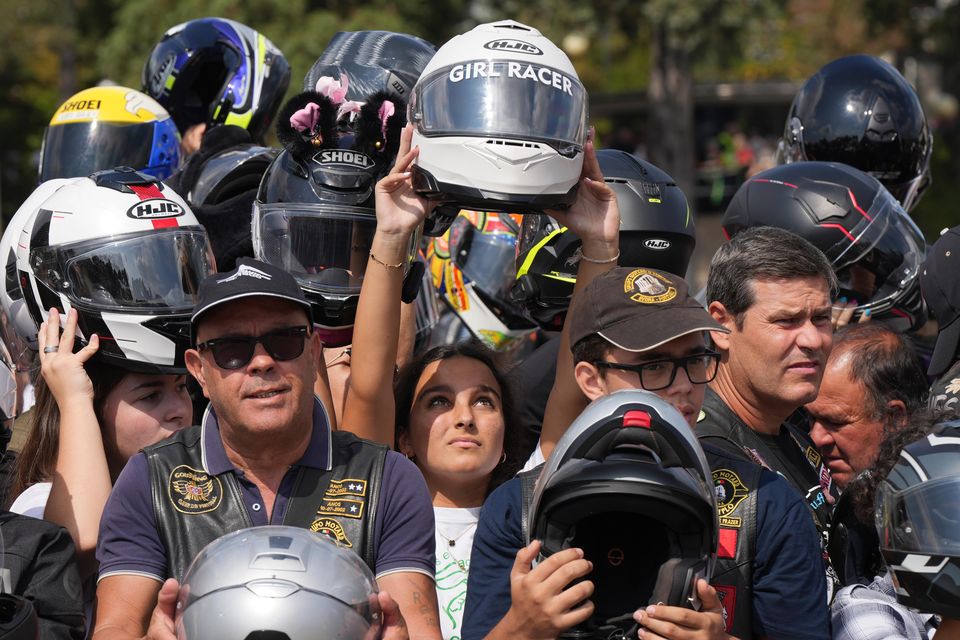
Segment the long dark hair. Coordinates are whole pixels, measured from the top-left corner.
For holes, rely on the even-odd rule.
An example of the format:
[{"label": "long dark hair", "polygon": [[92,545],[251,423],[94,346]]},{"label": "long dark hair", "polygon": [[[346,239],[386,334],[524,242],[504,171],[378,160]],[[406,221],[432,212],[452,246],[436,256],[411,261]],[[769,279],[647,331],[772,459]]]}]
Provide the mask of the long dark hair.
[{"label": "long dark hair", "polygon": [[416,387],[424,371],[429,364],[457,357],[469,358],[480,362],[490,370],[500,389],[501,405],[504,422],[504,438],[503,442],[505,458],[493,469],[487,489],[487,494],[504,482],[514,476],[526,461],[521,459],[523,446],[522,437],[515,414],[514,395],[511,386],[498,361],[497,354],[477,341],[471,341],[448,345],[442,345],[429,350],[413,359],[400,370],[395,383],[396,415],[396,439],[398,443],[401,434],[408,434],[410,429],[409,418],[414,400]]},{"label": "long dark hair", "polygon": [[[24,490],[36,483],[50,481],[55,469],[59,446],[60,413],[58,405],[43,376],[38,374],[34,376],[35,395],[36,399],[30,418],[30,430],[22,450],[17,457],[13,472],[8,501],[12,503]],[[84,366],[93,384],[94,392],[94,411],[99,423],[103,423],[102,411],[106,397],[122,380],[128,374],[125,370],[90,360]]]}]

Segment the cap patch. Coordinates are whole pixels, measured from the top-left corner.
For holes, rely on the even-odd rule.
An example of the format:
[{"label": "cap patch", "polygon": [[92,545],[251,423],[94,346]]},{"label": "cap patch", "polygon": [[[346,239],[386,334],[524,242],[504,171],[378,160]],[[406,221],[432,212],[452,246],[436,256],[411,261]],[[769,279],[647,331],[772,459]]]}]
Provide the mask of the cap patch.
[{"label": "cap patch", "polygon": [[629,295],[630,299],[636,302],[644,304],[659,304],[667,302],[673,299],[678,295],[678,291],[670,280],[658,273],[647,269],[637,269],[628,274],[624,281],[624,293]]}]

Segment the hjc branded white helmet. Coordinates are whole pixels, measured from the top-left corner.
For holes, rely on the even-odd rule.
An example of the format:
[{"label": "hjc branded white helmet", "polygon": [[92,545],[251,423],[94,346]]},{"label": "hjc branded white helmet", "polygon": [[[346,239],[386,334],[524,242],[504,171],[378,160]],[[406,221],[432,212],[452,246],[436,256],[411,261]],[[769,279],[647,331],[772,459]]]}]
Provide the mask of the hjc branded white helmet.
[{"label": "hjc branded white helmet", "polygon": [[40,204],[70,179],[53,179],[40,184],[22,204],[11,219],[0,238],[0,261],[4,270],[0,288],[0,307],[4,316],[3,337],[4,343],[16,363],[26,356],[24,349],[37,350],[37,326],[27,306],[20,284],[19,274],[17,268],[17,251],[25,223],[36,211]]},{"label": "hjc branded white helmet", "polygon": [[511,212],[536,212],[570,204],[574,198],[582,166],[587,124],[587,94],[569,58],[563,51],[534,28],[510,20],[480,25],[444,44],[428,64],[414,88],[408,108],[408,118],[415,126],[413,145],[421,148],[413,174],[414,188],[427,197],[469,209]]},{"label": "hjc branded white helmet", "polygon": [[18,279],[24,302],[33,322],[34,334],[53,306],[63,313],[74,307],[78,312],[78,337],[83,345],[94,332],[101,338],[97,358],[126,369],[159,373],[184,372],[183,353],[189,346],[189,320],[200,281],[216,269],[206,232],[183,199],[160,181],[126,167],[94,173],[90,177],[66,180],[40,202],[30,199],[32,211],[25,222],[16,247]]},{"label": "hjc branded white helmet", "polygon": [[194,559],[184,577],[180,591],[175,625],[178,640],[208,640],[213,638],[259,640],[361,640],[380,637],[382,618],[374,575],[357,554],[310,530],[287,526],[262,526],[242,530],[226,535],[210,543]]}]

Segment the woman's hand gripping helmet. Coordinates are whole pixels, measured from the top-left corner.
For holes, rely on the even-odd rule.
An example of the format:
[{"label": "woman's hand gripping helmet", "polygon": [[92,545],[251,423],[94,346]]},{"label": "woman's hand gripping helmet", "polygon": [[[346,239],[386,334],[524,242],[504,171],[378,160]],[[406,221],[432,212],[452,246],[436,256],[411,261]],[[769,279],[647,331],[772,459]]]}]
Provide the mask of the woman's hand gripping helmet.
[{"label": "woman's hand gripping helmet", "polygon": [[[321,76],[313,89],[293,97],[281,110],[276,131],[284,149],[266,172],[255,200],[252,231],[255,257],[293,273],[313,307],[314,318],[328,347],[350,344],[360,290],[376,226],[374,190],[377,181],[390,170],[399,148],[400,134],[406,123],[404,103],[390,93],[381,90],[361,101],[347,100],[350,78],[345,73],[338,78]],[[415,260],[420,234],[412,234],[408,258],[404,261],[405,301],[411,302],[419,289],[424,266]]]},{"label": "woman's hand gripping helmet", "polygon": [[255,141],[261,140],[282,100],[290,81],[290,67],[282,52],[266,37],[245,25],[224,18],[204,18],[189,21],[169,29],[153,49],[143,70],[142,79],[144,90],[169,111],[181,133],[195,124],[224,124],[235,125],[248,130]]},{"label": "woman's hand gripping helmet", "polygon": [[839,295],[858,302],[854,315],[855,320],[868,311],[872,317],[901,332],[916,330],[927,320],[927,310],[920,293],[919,272],[926,253],[926,243],[922,234],[900,205],[876,178],[847,165],[823,162],[798,162],[769,169],[754,176],[740,187],[729,204],[721,222],[725,235],[730,238],[743,229],[761,226],[771,226],[786,229],[803,237],[823,252],[830,261],[840,282]]},{"label": "woman's hand gripping helmet", "polygon": [[876,524],[882,553],[897,586],[897,599],[906,606],[960,620],[960,421],[951,421],[940,425],[929,435],[904,447],[895,465],[878,487],[876,498]]},{"label": "woman's hand gripping helmet", "polygon": [[96,171],[121,166],[128,166],[161,180],[166,179],[180,166],[180,137],[176,126],[165,109],[151,97],[133,89],[116,86],[88,88],[74,95],[61,105],[54,114],[44,135],[39,172],[40,183],[55,178],[69,178],[85,176]]},{"label": "woman's hand gripping helmet", "polygon": [[[672,177],[654,165],[624,151],[603,149],[596,153],[605,181],[615,192],[621,214],[619,266],[644,267],[670,272],[682,277],[686,273],[696,242],[694,219],[684,194]],[[576,280],[581,242],[578,236],[560,225],[551,217],[543,213],[524,215],[516,261],[516,281],[512,294],[526,309],[529,315],[545,330],[561,331]]]},{"label": "woman's hand gripping helmet", "polygon": [[204,548],[191,564],[185,575],[180,589],[175,626],[178,640],[206,640],[212,638],[311,640],[364,640],[380,637],[382,618],[375,576],[356,553],[340,547],[325,536],[306,529],[286,526],[262,526],[242,530],[221,537]]},{"label": "woman's hand gripping helmet", "polygon": [[461,211],[449,230],[442,236],[432,240],[428,248],[429,267],[433,278],[433,285],[450,308],[476,338],[497,351],[508,351],[516,348],[537,328],[525,315],[522,308],[511,299],[517,238],[521,217],[515,214]]},{"label": "woman's hand gripping helmet", "polygon": [[855,167],[878,179],[909,213],[931,182],[929,166],[933,140],[916,92],[896,69],[879,58],[867,55],[851,55],[828,63],[807,80],[794,99],[778,149],[780,164],[806,160],[839,162]]},{"label": "woman's hand gripping helmet", "polygon": [[34,334],[53,306],[63,313],[74,307],[78,313],[78,337],[83,345],[94,332],[101,338],[97,357],[124,369],[162,373],[182,373],[185,369],[182,355],[189,346],[189,320],[200,281],[216,269],[206,233],[182,198],[158,180],[124,167],[64,181],[42,201],[33,203],[18,240],[16,268],[24,303],[32,320]]},{"label": "woman's hand gripping helmet", "polygon": [[663,603],[674,606],[695,606],[695,580],[699,578],[711,579],[719,532],[712,474],[700,445],[681,414],[654,393],[636,390],[617,391],[592,402],[562,436],[538,478],[531,507],[526,540],[541,539],[543,557],[577,546],[595,566],[587,578],[593,581],[595,610],[584,631],[605,633],[601,638],[633,626],[632,612],[649,604]]},{"label": "woman's hand gripping helmet", "polygon": [[[430,62],[413,89],[408,118],[415,126],[413,144],[421,149],[412,173],[417,192],[445,204],[436,215],[446,210],[467,209],[525,213],[566,206],[573,201],[580,177],[587,131],[587,95],[567,55],[537,30],[512,20],[480,25],[444,44]],[[429,235],[440,235],[446,229],[439,224]]]}]

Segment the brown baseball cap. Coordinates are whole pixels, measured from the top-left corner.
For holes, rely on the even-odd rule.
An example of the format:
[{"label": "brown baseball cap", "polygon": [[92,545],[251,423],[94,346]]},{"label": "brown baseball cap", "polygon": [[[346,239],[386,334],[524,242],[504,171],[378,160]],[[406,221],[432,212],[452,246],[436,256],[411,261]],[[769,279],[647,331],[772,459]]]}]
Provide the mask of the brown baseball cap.
[{"label": "brown baseball cap", "polygon": [[730,332],[713,318],[696,299],[689,295],[686,282],[681,278],[667,272],[644,268],[616,268],[597,278],[576,296],[570,309],[570,344],[574,345],[594,332],[613,345],[631,352],[647,351],[682,336],[699,331]]}]

